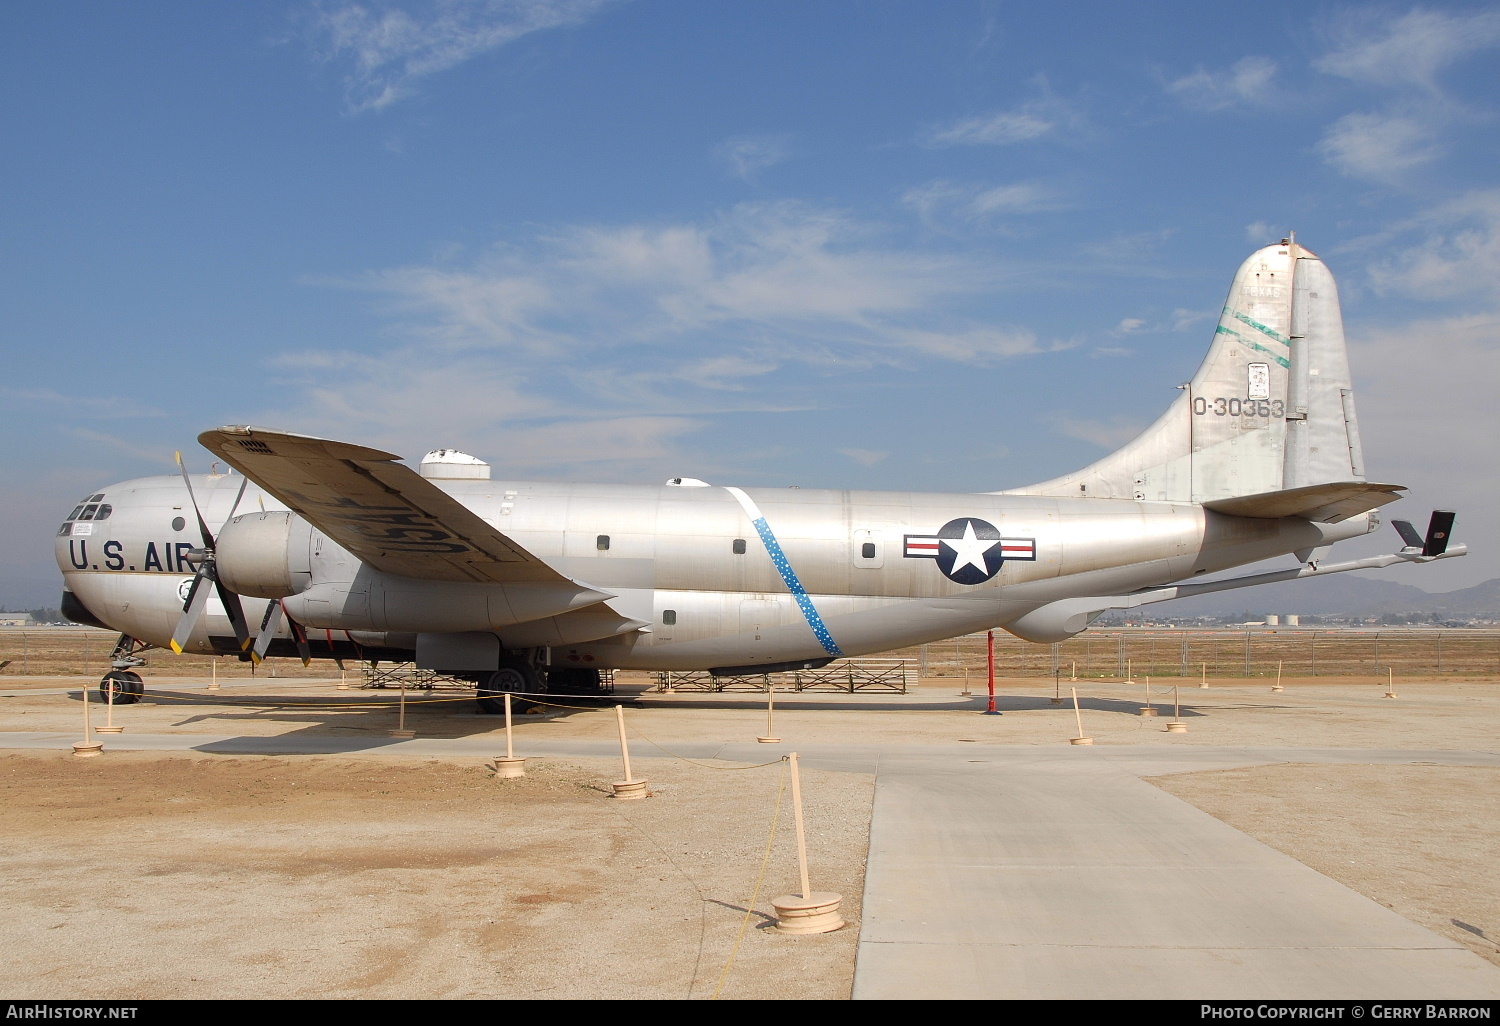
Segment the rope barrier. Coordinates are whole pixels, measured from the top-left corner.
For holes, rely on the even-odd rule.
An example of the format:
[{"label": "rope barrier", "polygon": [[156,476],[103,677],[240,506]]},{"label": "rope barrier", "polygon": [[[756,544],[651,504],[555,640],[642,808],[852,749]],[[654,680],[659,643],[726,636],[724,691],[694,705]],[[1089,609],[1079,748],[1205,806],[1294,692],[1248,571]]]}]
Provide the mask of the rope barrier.
[{"label": "rope barrier", "polygon": [[[723,988],[742,942],[744,934],[754,910],[772,853],[786,782],[786,773],[783,769],[779,782],[778,794],[762,864],[751,898],[746,904],[746,911],[734,945],[724,967],[719,983],[710,999],[717,1000]],[[785,759],[777,761],[785,763]]]}]

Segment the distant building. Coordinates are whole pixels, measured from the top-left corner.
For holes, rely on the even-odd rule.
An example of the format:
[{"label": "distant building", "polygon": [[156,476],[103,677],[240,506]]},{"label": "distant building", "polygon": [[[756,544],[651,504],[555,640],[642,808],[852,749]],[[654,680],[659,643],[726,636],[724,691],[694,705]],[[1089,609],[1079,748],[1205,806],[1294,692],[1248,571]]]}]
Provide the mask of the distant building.
[{"label": "distant building", "polygon": [[22,627],[35,626],[36,622],[29,612],[8,612],[0,611],[0,626],[18,626]]}]

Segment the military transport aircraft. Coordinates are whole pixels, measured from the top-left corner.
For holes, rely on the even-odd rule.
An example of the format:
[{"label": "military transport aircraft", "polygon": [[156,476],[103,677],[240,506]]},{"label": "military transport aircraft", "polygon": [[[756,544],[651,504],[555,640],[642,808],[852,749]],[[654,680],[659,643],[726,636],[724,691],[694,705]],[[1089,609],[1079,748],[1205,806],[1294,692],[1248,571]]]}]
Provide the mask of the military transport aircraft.
[{"label": "military transport aircraft", "polygon": [[[240,473],[152,477],[122,482],[93,493],[68,516],[54,543],[66,585],[61,608],[73,620],[123,632],[113,671],[102,684],[127,701],[142,691],[132,652],[147,647],[232,655],[403,661],[475,681],[482,709],[495,711],[500,693],[588,689],[603,668],[773,672],[999,627],[1033,642],[1059,642],[1084,630],[1104,611],[1262,583],[1462,555],[1466,547],[1448,544],[1454,514],[1434,512],[1426,535],[1395,520],[1405,546],[1390,555],[1330,564],[1330,545],[1377,529],[1377,508],[1400,497],[1401,486],[1366,480],[1335,281],[1321,260],[1292,238],[1250,255],[1235,277],[1205,361],[1166,412],[1132,443],[1076,473],[1027,487],[982,494],[745,489],[678,477],[660,487],[492,481],[488,464],[453,449],[430,452],[415,471],[395,455],[353,444],[243,425],[206,431],[199,442]],[[1300,567],[1215,582],[1195,577],[1291,552]]]}]

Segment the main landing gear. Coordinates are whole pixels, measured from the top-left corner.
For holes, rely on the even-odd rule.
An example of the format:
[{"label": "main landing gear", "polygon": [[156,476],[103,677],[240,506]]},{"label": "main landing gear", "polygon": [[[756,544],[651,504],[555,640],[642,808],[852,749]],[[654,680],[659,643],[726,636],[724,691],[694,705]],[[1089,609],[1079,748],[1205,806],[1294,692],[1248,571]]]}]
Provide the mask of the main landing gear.
[{"label": "main landing gear", "polygon": [[505,710],[504,695],[508,693],[519,695],[534,695],[547,691],[544,680],[530,660],[520,656],[509,655],[502,657],[498,669],[480,676],[477,691],[479,712],[486,714],[503,714]]},{"label": "main landing gear", "polygon": [[477,676],[477,694],[479,713],[496,715],[504,713],[504,694],[509,693],[517,697],[512,711],[525,711],[528,705],[526,697],[544,694],[574,696],[581,698],[601,698],[613,693],[613,686],[604,684],[599,669],[571,667],[542,668],[522,654],[508,654],[503,656],[497,669]]}]

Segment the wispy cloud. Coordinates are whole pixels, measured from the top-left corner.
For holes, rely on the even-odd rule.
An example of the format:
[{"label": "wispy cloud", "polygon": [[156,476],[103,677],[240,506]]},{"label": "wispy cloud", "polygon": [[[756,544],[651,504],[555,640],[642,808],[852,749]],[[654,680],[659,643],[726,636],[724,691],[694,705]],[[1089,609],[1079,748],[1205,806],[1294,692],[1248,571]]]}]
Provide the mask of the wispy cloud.
[{"label": "wispy cloud", "polygon": [[1167,228],[1134,233],[1118,234],[1108,238],[1084,244],[1081,248],[1086,255],[1102,262],[1139,265],[1144,269],[1145,265],[1156,259],[1162,245],[1175,234],[1175,229]]},{"label": "wispy cloud", "polygon": [[1212,319],[1217,313],[1213,310],[1194,310],[1183,308],[1178,308],[1173,311],[1170,329],[1175,332],[1185,331],[1196,325]]},{"label": "wispy cloud", "polygon": [[1500,315],[1490,312],[1350,325],[1351,360],[1360,394],[1360,426],[1372,479],[1400,482],[1412,488],[1413,500],[1402,515],[1425,518],[1428,508],[1459,509],[1459,540],[1500,538],[1500,477],[1493,473],[1492,439],[1500,436],[1500,405],[1493,401],[1494,382],[1500,381]]},{"label": "wispy cloud", "polygon": [[114,450],[148,462],[166,465],[175,465],[175,455],[173,450],[165,447],[158,449],[141,446],[124,438],[76,426],[69,429],[70,433],[79,438],[104,445]]},{"label": "wispy cloud", "polygon": [[1072,104],[1053,94],[1045,78],[1038,77],[1033,84],[1042,95],[1035,99],[1007,109],[969,116],[931,127],[921,134],[919,141],[926,146],[941,147],[964,145],[1008,145],[1026,142],[1066,130],[1075,132],[1083,128],[1084,120],[1081,114]]},{"label": "wispy cloud", "polygon": [[926,143],[935,146],[970,145],[1005,145],[1037,138],[1053,130],[1055,123],[1040,113],[1024,109],[1003,111],[961,119],[934,129],[926,137]]},{"label": "wispy cloud", "polygon": [[1067,205],[1060,194],[1054,187],[1028,182],[1013,183],[997,186],[955,183],[941,179],[908,190],[902,197],[902,203],[915,211],[930,228],[952,221],[967,225],[991,224],[1002,218],[1062,209]]},{"label": "wispy cloud", "polygon": [[1447,299],[1466,296],[1477,297],[1500,308],[1500,190],[1479,190],[1438,205],[1386,232],[1384,242],[1395,242],[1396,255],[1379,260],[1369,267],[1370,280],[1377,293],[1405,295],[1429,299]]},{"label": "wispy cloud", "polygon": [[1341,118],[1327,129],[1317,148],[1326,163],[1347,176],[1387,184],[1399,183],[1412,170],[1436,159],[1442,151],[1431,125],[1407,116],[1377,113],[1352,113]]},{"label": "wispy cloud", "polygon": [[1325,73],[1367,83],[1389,86],[1413,86],[1437,93],[1436,75],[1444,68],[1472,54],[1500,45],[1500,11],[1448,12],[1416,8],[1397,18],[1382,10],[1352,10],[1335,29],[1336,48],[1314,62],[1314,66]]},{"label": "wispy cloud", "polygon": [[1053,426],[1062,435],[1091,443],[1106,449],[1114,449],[1135,438],[1145,427],[1146,423],[1127,417],[1115,417],[1105,420],[1098,420],[1058,417],[1053,420]]},{"label": "wispy cloud", "polygon": [[346,103],[352,111],[380,110],[411,94],[416,82],[537,31],[581,23],[612,0],[419,0],[403,3],[392,0],[368,0],[364,3],[324,2],[314,4],[308,22],[315,49],[326,60],[349,66],[344,78]]},{"label": "wispy cloud", "polygon": [[[385,336],[399,340],[383,353],[300,352],[271,360],[283,393],[296,397],[279,410],[245,411],[247,419],[361,439],[402,451],[474,437],[499,439],[511,459],[524,462],[531,447],[553,446],[555,466],[575,470],[597,450],[656,460],[708,418],[735,411],[810,408],[828,400],[824,382],[873,368],[930,367],[935,360],[976,368],[1066,347],[1025,328],[979,321],[965,312],[975,299],[1006,287],[1025,272],[989,258],[933,252],[895,244],[882,227],[833,210],[787,202],[743,205],[698,223],[567,226],[508,244],[475,261],[390,268],[332,284],[367,291],[393,317]],[[621,424],[631,430],[601,440]]]},{"label": "wispy cloud", "polygon": [[66,410],[71,418],[95,420],[149,418],[162,417],[168,415],[160,408],[134,398],[90,395],[66,395],[47,388],[23,388],[19,389],[0,389],[0,395],[14,403],[45,407],[53,411]]},{"label": "wispy cloud", "polygon": [[786,135],[743,135],[730,138],[719,144],[714,151],[714,156],[729,167],[736,176],[747,182],[753,182],[761,171],[785,161],[790,154],[790,137]]},{"label": "wispy cloud", "polygon": [[889,456],[889,452],[854,448],[839,448],[838,452],[854,461],[862,466],[869,467],[874,466],[883,461]]},{"label": "wispy cloud", "polygon": [[1245,233],[1245,238],[1248,243],[1259,246],[1267,245],[1288,237],[1286,230],[1263,221],[1259,221],[1246,226]]},{"label": "wispy cloud", "polygon": [[837,213],[794,203],[746,204],[711,222],[697,224],[571,228],[537,239],[525,252],[503,251],[471,268],[416,266],[373,273],[351,284],[394,297],[403,309],[428,315],[427,337],[452,344],[527,349],[539,353],[644,343],[656,346],[688,344],[690,333],[710,328],[727,335],[759,336],[797,324],[801,331],[856,345],[890,345],[898,340],[896,318],[941,304],[944,297],[969,294],[995,283],[996,269],[961,257],[882,247],[874,237],[877,229]]},{"label": "wispy cloud", "polygon": [[1247,56],[1225,71],[1212,72],[1201,68],[1191,74],[1167,83],[1166,90],[1188,106],[1208,110],[1219,110],[1242,104],[1261,104],[1269,101],[1273,93],[1272,81],[1277,70],[1277,64],[1269,58],[1258,56]]}]

